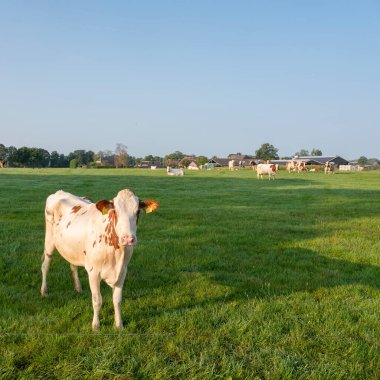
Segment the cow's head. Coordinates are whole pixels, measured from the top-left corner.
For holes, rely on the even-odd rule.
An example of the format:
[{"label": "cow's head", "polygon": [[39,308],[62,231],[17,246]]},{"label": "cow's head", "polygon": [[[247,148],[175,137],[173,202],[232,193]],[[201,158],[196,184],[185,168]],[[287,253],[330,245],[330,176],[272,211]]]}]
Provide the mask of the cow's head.
[{"label": "cow's head", "polygon": [[137,225],[140,212],[143,210],[147,213],[154,212],[158,207],[158,203],[150,200],[144,201],[139,200],[133,191],[126,189],[120,191],[112,201],[103,200],[96,203],[97,209],[104,214],[108,214],[108,223],[106,228],[106,232],[109,235],[107,241],[109,244],[114,246],[115,248],[135,245],[137,242],[136,231],[137,233]]}]

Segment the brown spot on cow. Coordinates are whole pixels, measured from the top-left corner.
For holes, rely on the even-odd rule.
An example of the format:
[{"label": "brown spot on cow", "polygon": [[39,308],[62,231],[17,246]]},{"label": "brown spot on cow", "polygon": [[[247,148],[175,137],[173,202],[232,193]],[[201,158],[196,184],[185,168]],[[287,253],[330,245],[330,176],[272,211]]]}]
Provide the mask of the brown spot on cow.
[{"label": "brown spot on cow", "polygon": [[71,221],[69,221],[66,227],[67,228],[71,225]]},{"label": "brown spot on cow", "polygon": [[83,251],[84,255],[86,255],[86,250]]},{"label": "brown spot on cow", "polygon": [[118,236],[115,229],[115,226],[117,222],[117,215],[114,209],[109,210],[108,219],[108,223],[105,228],[105,240],[109,245],[114,247],[116,249],[120,248],[119,247],[118,240]]},{"label": "brown spot on cow", "polygon": [[81,206],[79,205],[75,206],[72,208],[72,213],[77,213],[81,208]]},{"label": "brown spot on cow", "polygon": [[93,248],[96,244],[96,239],[93,243]]}]

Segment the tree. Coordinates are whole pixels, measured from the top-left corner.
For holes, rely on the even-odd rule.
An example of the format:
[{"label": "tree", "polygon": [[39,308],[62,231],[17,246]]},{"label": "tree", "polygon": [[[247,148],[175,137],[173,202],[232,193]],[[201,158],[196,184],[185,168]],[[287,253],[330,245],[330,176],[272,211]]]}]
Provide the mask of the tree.
[{"label": "tree", "polygon": [[7,148],[2,144],[0,144],[0,168],[3,168],[6,160],[7,154]]},{"label": "tree", "polygon": [[16,164],[17,162],[17,158],[18,150],[16,147],[12,146],[11,146],[7,148],[6,161],[7,166],[13,166],[15,162]]},{"label": "tree", "polygon": [[182,166],[186,168],[189,166],[190,162],[189,160],[185,159],[184,158],[181,162],[181,166]]},{"label": "tree", "polygon": [[262,159],[263,160],[278,159],[278,153],[277,155],[278,149],[276,148],[272,145],[268,143],[263,143],[260,148],[255,152],[256,158]]},{"label": "tree", "polygon": [[301,149],[301,150],[295,153],[295,156],[309,156],[309,151],[305,149]]},{"label": "tree", "polygon": [[41,148],[36,148],[32,147],[34,148],[29,148],[30,155],[29,162],[27,162],[27,166],[36,167],[47,167],[49,164],[50,160],[50,156],[49,152]]},{"label": "tree", "polygon": [[321,150],[319,149],[313,148],[313,150],[311,152],[311,156],[321,156],[323,155]]},{"label": "tree", "polygon": [[30,161],[31,152],[30,148],[23,146],[25,147],[22,147],[17,150],[16,161],[18,163],[22,166],[27,167]]},{"label": "tree", "polygon": [[81,166],[82,165],[89,165],[94,159],[94,152],[92,151],[79,150],[75,150],[74,152],[69,153],[67,162],[68,161],[69,162],[74,159],[78,160],[77,161],[77,165]]},{"label": "tree", "polygon": [[206,164],[208,160],[206,156],[198,156],[197,159],[197,163],[200,167],[200,165],[204,165]]},{"label": "tree", "polygon": [[59,162],[58,167],[69,167],[69,162],[68,157],[63,154],[60,154],[59,157]]},{"label": "tree", "polygon": [[128,157],[127,148],[124,144],[118,143],[117,145],[116,143],[115,156],[115,164],[116,168],[121,167],[128,167]]},{"label": "tree", "polygon": [[358,159],[358,163],[362,165],[364,165],[368,164],[368,158],[364,156],[362,156]]},{"label": "tree", "polygon": [[71,161],[75,159],[77,164],[80,165],[85,163],[84,161],[85,151],[83,150],[75,150],[74,152],[70,152],[68,156],[68,157],[70,164],[70,168],[71,166]]},{"label": "tree", "polygon": [[149,156],[145,156],[143,160],[146,161],[154,161],[155,160],[153,155],[147,155]]},{"label": "tree", "polygon": [[50,155],[50,167],[55,168],[59,167],[59,163],[60,159],[59,153],[56,151],[52,151]]},{"label": "tree", "polygon": [[137,159],[133,156],[128,155],[128,167],[135,167],[137,164]]},{"label": "tree", "polygon": [[168,160],[180,160],[184,158],[185,157],[185,153],[184,155],[183,153],[179,151],[175,151],[174,153],[169,154],[166,156],[165,157],[166,162]]},{"label": "tree", "polygon": [[70,162],[69,167],[72,168],[76,168],[78,165],[78,159],[74,159],[76,158],[70,160]]}]

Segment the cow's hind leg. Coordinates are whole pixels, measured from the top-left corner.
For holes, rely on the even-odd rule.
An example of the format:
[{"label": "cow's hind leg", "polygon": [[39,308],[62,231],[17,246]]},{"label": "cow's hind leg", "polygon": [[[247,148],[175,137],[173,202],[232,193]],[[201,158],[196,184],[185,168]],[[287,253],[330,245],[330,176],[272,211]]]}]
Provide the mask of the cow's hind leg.
[{"label": "cow's hind leg", "polygon": [[73,277],[75,290],[78,292],[82,292],[82,288],[80,280],[78,274],[78,267],[72,264],[70,264],[70,267],[72,274]]},{"label": "cow's hind leg", "polygon": [[40,292],[42,296],[47,296],[47,275],[50,265],[55,248],[54,237],[54,233],[53,229],[54,219],[53,215],[46,209],[45,212],[45,222],[46,228],[45,235],[44,248],[44,252],[42,258],[42,264],[41,268],[42,276],[42,283]]},{"label": "cow's hind leg", "polygon": [[46,295],[47,297],[47,275],[50,265],[52,258],[52,257],[54,250],[54,246],[52,247],[48,247],[45,245],[44,253],[42,257],[42,263],[41,268],[42,276],[41,295],[45,297]]}]

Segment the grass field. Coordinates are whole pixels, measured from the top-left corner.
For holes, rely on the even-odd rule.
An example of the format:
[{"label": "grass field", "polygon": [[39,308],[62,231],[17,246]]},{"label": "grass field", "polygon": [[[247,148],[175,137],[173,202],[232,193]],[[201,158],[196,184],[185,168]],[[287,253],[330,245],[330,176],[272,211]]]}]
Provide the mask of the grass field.
[{"label": "grass field", "polygon": [[[308,379],[380,379],[380,172],[322,174],[280,172],[275,181],[257,180],[252,171],[215,171],[189,172],[182,178],[166,176],[164,171],[138,170],[0,169],[0,274],[0,377],[6,379]],[[68,264],[56,253],[48,278],[49,298],[40,298],[40,268],[44,234],[44,203],[47,195],[60,189],[95,199],[110,199],[122,188],[132,188],[141,199],[156,199],[161,206],[157,213],[140,217],[138,236],[139,241],[128,269],[122,311],[125,329],[119,333],[113,326],[113,309],[110,287],[102,286],[103,302],[100,333],[91,333],[92,312],[91,297],[85,270],[79,271],[84,290],[82,294],[75,293]]]}]

